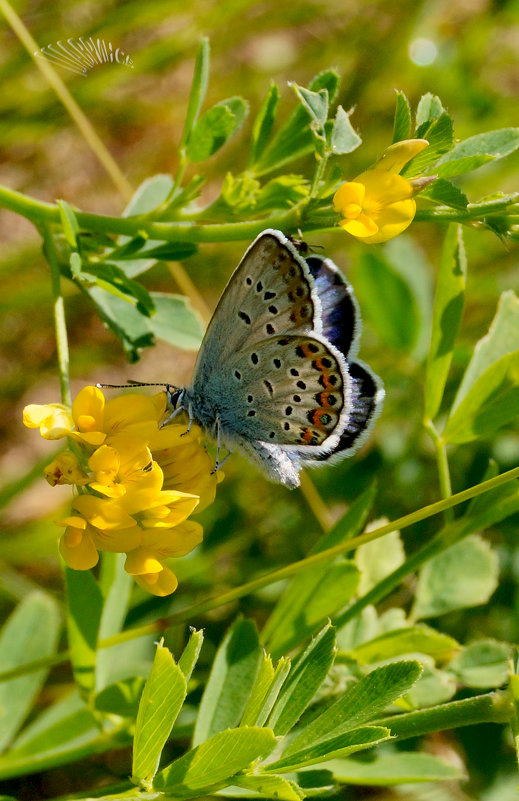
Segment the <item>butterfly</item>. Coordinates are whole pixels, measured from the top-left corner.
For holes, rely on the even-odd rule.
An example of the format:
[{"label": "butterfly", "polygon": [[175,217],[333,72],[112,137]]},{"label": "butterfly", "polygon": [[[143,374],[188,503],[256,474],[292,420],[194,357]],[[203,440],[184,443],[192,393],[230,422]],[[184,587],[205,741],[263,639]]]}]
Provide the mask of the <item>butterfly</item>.
[{"label": "butterfly", "polygon": [[220,449],[239,450],[256,463],[269,479],[294,487],[300,484],[300,469],[332,462],[353,454],[365,439],[381,409],[384,393],[382,382],[368,367],[356,358],[361,326],[359,308],[351,287],[331,260],[315,254],[278,230],[266,229],[250,245],[224,290],[206,331],[196,363],[192,386],[173,389],[167,384],[168,416],[163,424],[167,424],[182,410],[189,414],[189,428],[193,421],[218,442],[215,470],[221,465]]}]

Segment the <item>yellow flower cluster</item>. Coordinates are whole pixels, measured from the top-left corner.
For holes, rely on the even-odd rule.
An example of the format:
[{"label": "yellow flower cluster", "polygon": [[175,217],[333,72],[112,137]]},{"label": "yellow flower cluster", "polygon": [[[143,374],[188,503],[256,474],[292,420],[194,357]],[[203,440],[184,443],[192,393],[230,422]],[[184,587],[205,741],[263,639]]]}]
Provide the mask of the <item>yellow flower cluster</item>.
[{"label": "yellow flower cluster", "polygon": [[428,140],[415,139],[398,142],[386,149],[374,167],[364,172],[352,181],[342,184],[334,195],[333,204],[342,217],[339,224],[346,231],[361,241],[371,244],[385,242],[403,232],[411,223],[416,213],[415,194],[435,178],[408,180],[398,174],[406,164],[428,146]]},{"label": "yellow flower cluster", "polygon": [[99,551],[126,553],[125,568],[143,588],[156,595],[164,596],[173,592],[178,584],[176,576],[165,563],[166,558],[186,555],[202,540],[202,526],[186,518],[195,510],[199,511],[214,501],[216,486],[223,474],[212,474],[212,460],[201,443],[202,431],[194,424],[187,435],[185,419],[159,429],[159,423],[166,411],[166,392],[151,397],[130,393],[107,401],[99,388],[89,386],[80,391],[70,409],[60,404],[30,405],[24,408],[24,424],[30,428],[39,428],[42,437],[51,440],[67,437],[72,441],[71,448],[62,452],[44,470],[49,484],[72,484],[79,490],[72,504],[73,514],[58,523],[66,529],[60,540],[60,552],[71,569],[88,570],[98,563]]}]

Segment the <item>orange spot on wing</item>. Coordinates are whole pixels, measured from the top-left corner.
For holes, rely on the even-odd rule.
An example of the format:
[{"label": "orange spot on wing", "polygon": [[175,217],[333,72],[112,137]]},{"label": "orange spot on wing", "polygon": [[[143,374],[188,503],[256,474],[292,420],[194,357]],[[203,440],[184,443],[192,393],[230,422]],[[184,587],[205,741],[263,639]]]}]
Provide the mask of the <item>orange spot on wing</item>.
[{"label": "orange spot on wing", "polygon": [[301,434],[301,438],[305,443],[310,444],[312,441],[313,437],[313,433],[309,428],[305,428]]}]

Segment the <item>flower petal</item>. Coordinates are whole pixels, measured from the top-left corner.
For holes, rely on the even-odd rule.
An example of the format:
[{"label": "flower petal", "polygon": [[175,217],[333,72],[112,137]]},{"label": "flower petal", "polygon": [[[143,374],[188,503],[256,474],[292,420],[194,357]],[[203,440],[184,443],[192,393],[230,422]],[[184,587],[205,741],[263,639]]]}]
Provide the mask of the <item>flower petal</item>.
[{"label": "flower petal", "polygon": [[93,567],[97,564],[99,557],[97,550],[90,535],[89,530],[82,530],[78,528],[68,527],[60,539],[59,548],[62,556],[68,566],[77,570],[87,570]]},{"label": "flower petal", "polygon": [[121,530],[132,527],[137,525],[136,521],[131,517],[121,505],[121,501],[117,500],[98,498],[91,495],[84,494],[74,499],[72,506],[77,511],[93,526],[104,531],[109,530]]},{"label": "flower petal", "polygon": [[357,220],[343,220],[338,224],[349,233],[358,238],[365,238],[374,235],[378,232],[378,225],[369,217],[365,214],[361,214]]},{"label": "flower petal", "polygon": [[163,570],[159,573],[155,573],[139,575],[134,576],[135,581],[145,590],[157,596],[163,597],[169,595],[175,591],[178,585],[178,581],[174,573],[168,568],[164,566]]},{"label": "flower petal", "polygon": [[364,209],[368,214],[368,198],[371,204],[374,202],[380,205],[386,205],[412,197],[413,193],[413,188],[407,180],[399,175],[381,170],[373,169],[365,172],[358,176],[357,180],[363,182],[366,188],[366,196],[364,205]]},{"label": "flower petal", "polygon": [[379,230],[376,234],[363,240],[369,244],[374,244],[387,241],[402,233],[410,224],[414,218],[416,211],[416,202],[411,198],[388,206],[382,211],[378,218]]},{"label": "flower petal", "polygon": [[426,148],[430,143],[424,139],[412,139],[410,140],[404,140],[395,143],[386,149],[380,158],[376,163],[375,168],[378,170],[382,170],[394,173],[399,173],[408,162]]},{"label": "flower petal", "polygon": [[78,432],[82,433],[99,432],[103,431],[103,416],[105,404],[104,396],[99,388],[92,386],[87,386],[80,391],[76,397],[72,405],[72,413]]},{"label": "flower petal", "polygon": [[189,520],[188,519],[171,529],[160,528],[142,529],[142,547],[159,554],[162,558],[183,556],[195,548],[203,540],[203,528],[199,523]]},{"label": "flower petal", "polygon": [[164,566],[161,561],[157,558],[153,552],[143,547],[139,547],[127,553],[125,564],[125,571],[132,575],[139,575],[153,573],[158,573],[162,571]]},{"label": "flower petal", "polygon": [[356,180],[355,181],[347,182],[341,185],[336,192],[333,198],[333,205],[335,210],[341,213],[346,206],[353,203],[362,207],[366,191],[364,185]]},{"label": "flower petal", "polygon": [[137,525],[130,528],[121,530],[112,530],[92,529],[92,537],[97,549],[105,551],[119,553],[125,553],[134,549],[141,545],[142,531]]}]

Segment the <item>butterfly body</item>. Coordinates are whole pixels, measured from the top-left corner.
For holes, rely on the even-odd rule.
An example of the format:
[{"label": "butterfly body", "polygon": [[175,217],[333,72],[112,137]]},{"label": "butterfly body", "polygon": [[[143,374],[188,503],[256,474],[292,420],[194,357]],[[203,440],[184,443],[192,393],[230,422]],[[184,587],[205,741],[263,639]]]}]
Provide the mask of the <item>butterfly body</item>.
[{"label": "butterfly body", "polygon": [[359,310],[351,288],[331,261],[316,255],[303,256],[292,242],[279,231],[267,229],[252,243],[225,288],[206,333],[195,367],[193,383],[170,400],[171,413],[184,407],[206,433],[230,450],[240,449],[259,466],[268,477],[292,487],[299,485],[299,469],[351,454],[365,437],[379,411],[384,394],[380,380],[356,358],[360,329]]}]

